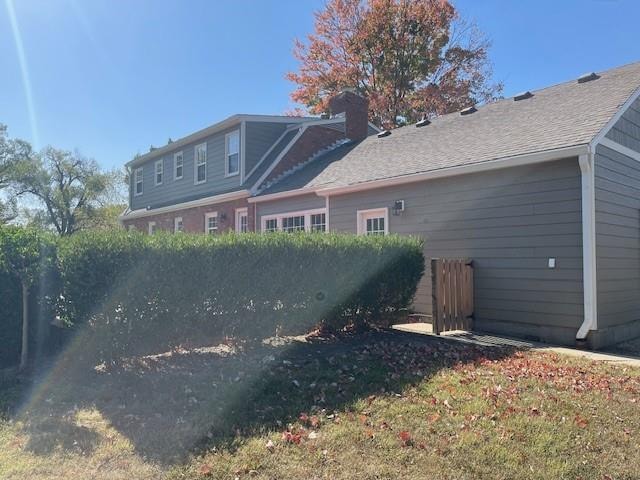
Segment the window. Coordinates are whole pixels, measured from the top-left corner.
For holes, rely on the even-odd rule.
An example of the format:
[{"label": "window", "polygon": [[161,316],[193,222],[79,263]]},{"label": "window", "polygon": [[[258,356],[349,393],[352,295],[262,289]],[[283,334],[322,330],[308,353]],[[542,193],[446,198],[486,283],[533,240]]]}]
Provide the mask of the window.
[{"label": "window", "polygon": [[162,184],[163,182],[163,161],[162,159],[155,162],[155,185],[157,186]]},{"label": "window", "polygon": [[283,217],[281,222],[283,231],[287,232],[304,231],[305,229],[305,215],[296,215],[298,216]]},{"label": "window", "polygon": [[135,186],[134,195],[137,196],[142,194],[143,192],[143,168],[141,167],[134,170],[134,178]]},{"label": "window", "polygon": [[323,208],[314,210],[294,212],[283,214],[270,215],[261,217],[262,232],[272,232],[280,230],[287,232],[303,231],[314,232],[323,232],[327,231],[326,214],[326,209]]},{"label": "window", "polygon": [[209,234],[217,233],[218,227],[218,221],[217,212],[211,212],[205,214],[205,232]]},{"label": "window", "polygon": [[376,209],[360,211],[357,212],[358,222],[358,229],[357,227],[358,234],[369,235],[384,235],[388,233],[388,209],[385,208],[381,209]]},{"label": "window", "polygon": [[184,231],[183,221],[182,217],[175,217],[174,220],[174,233],[179,233]]},{"label": "window", "polygon": [[319,213],[317,214],[310,214],[310,230],[313,232],[322,232],[326,231],[326,213]]},{"label": "window", "polygon": [[246,207],[241,209],[236,209],[236,224],[235,228],[236,232],[244,233],[248,232],[248,213]]},{"label": "window", "polygon": [[278,230],[277,223],[277,218],[271,218],[265,220],[264,226],[263,230],[266,232],[274,232]]},{"label": "window", "polygon": [[240,139],[239,131],[235,131],[225,135],[225,156],[226,160],[225,169],[225,175],[229,176],[238,175],[240,168],[240,157],[239,155]]},{"label": "window", "polygon": [[156,222],[154,221],[150,221],[148,224],[148,231],[149,235],[153,235],[156,231]]},{"label": "window", "polygon": [[183,178],[183,154],[182,152],[178,152],[174,154],[174,180],[178,180]]},{"label": "window", "polygon": [[206,180],[207,149],[206,143],[195,146],[195,156],[194,183],[197,184],[204,183]]}]

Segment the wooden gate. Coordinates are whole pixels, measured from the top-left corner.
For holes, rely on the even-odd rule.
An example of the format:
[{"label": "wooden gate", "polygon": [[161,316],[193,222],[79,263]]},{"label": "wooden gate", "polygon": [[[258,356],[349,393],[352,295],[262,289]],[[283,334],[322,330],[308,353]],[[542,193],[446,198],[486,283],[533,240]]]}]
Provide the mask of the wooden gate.
[{"label": "wooden gate", "polygon": [[438,334],[445,331],[456,330],[472,330],[472,325],[474,308],[473,297],[473,268],[472,261],[467,259],[435,259],[431,259],[432,293],[433,298],[432,303],[433,333]]}]

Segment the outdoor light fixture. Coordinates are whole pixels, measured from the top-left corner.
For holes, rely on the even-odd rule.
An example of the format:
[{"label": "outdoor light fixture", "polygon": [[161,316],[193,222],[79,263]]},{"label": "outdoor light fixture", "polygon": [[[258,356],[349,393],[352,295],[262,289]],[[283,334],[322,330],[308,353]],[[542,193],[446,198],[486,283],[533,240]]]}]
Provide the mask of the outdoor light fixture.
[{"label": "outdoor light fixture", "polygon": [[393,215],[398,215],[405,210],[405,204],[404,200],[397,200],[396,202],[395,200],[393,207],[392,206]]}]

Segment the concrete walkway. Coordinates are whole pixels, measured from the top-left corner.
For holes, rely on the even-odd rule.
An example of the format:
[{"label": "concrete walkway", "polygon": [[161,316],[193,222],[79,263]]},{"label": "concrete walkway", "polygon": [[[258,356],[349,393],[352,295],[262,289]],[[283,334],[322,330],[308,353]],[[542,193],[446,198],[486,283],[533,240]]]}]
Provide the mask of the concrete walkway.
[{"label": "concrete walkway", "polygon": [[[604,362],[635,367],[640,368],[640,357],[628,356],[584,350],[558,346],[487,334],[464,331],[450,331],[442,333],[439,337],[444,339],[484,346],[509,346],[517,348],[546,352],[550,352]],[[432,325],[428,323],[410,323],[393,325],[393,329],[405,332],[426,335],[433,335]]]}]

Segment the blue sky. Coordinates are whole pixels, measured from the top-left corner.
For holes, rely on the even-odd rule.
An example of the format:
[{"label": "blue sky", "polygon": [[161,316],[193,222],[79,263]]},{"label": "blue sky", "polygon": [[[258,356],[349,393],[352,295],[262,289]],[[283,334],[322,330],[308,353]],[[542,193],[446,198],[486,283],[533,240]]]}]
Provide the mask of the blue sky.
[{"label": "blue sky", "polygon": [[[324,0],[12,0],[0,0],[0,122],[8,125],[10,135],[27,139],[40,146],[49,144],[62,148],[79,150],[107,167],[118,167],[153,144],[163,145],[169,137],[178,138],[235,113],[281,114],[293,106],[288,97],[293,87],[283,76],[297,65],[291,54],[294,37],[302,37],[313,29],[313,11],[322,7]],[[454,0],[463,17],[474,20],[494,44],[491,50],[495,79],[505,84],[505,95],[567,80],[588,71],[599,70],[640,60],[637,20],[640,16],[640,2],[634,0],[540,0],[534,1],[480,0]],[[21,39],[22,49],[17,45],[14,30]],[[10,12],[15,20],[13,29]]]}]

